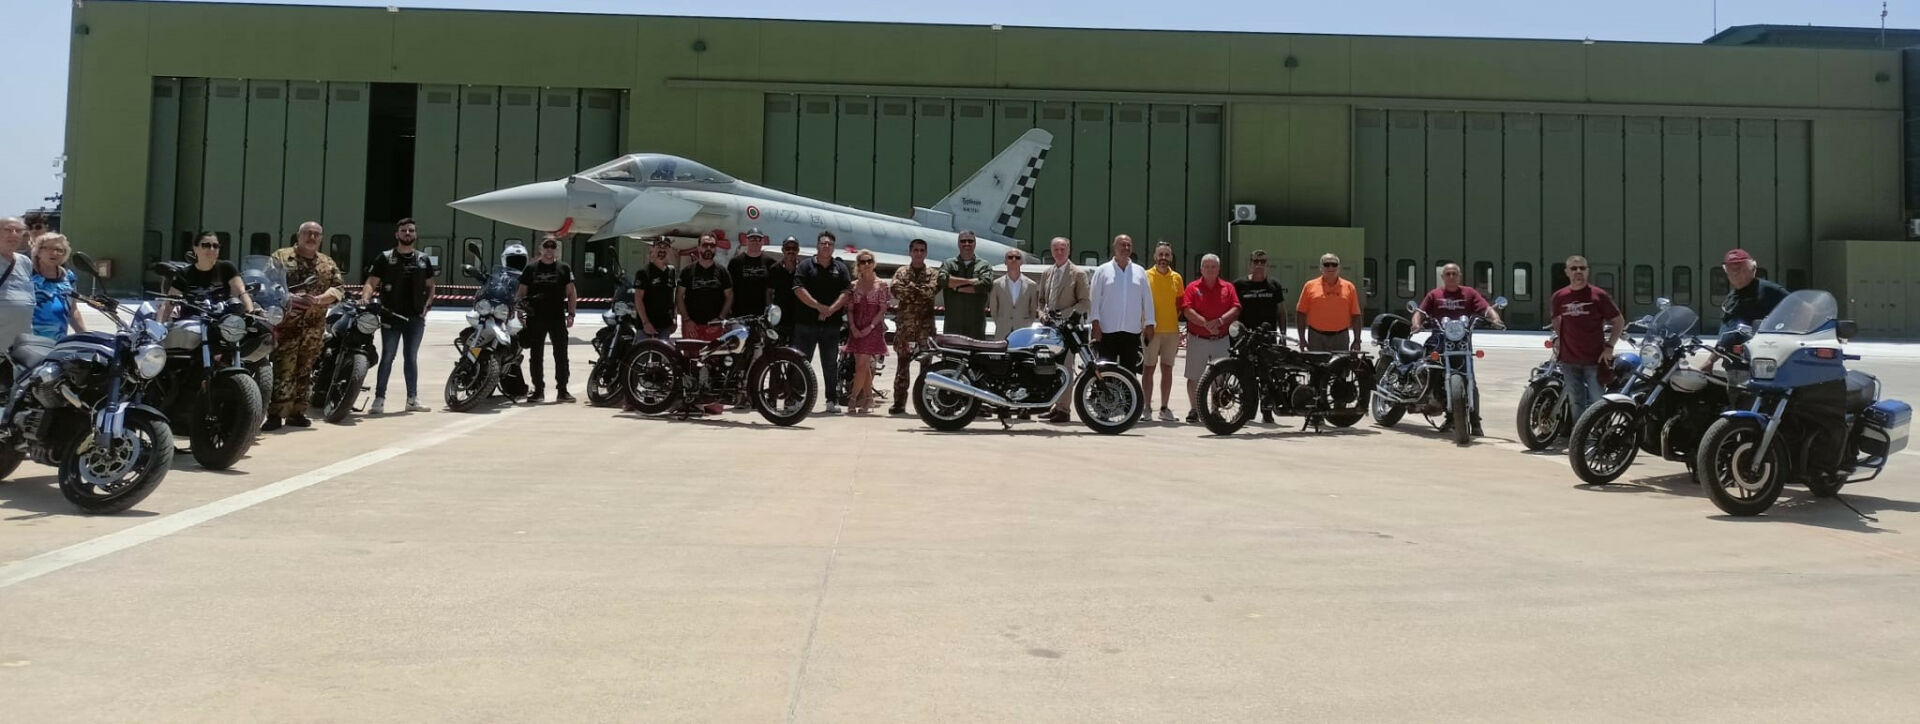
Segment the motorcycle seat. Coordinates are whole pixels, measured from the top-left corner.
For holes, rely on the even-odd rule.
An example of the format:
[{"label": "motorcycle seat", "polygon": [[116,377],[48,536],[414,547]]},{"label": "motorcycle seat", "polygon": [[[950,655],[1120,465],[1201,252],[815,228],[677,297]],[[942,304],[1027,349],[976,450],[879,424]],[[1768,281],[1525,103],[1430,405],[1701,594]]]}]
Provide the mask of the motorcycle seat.
[{"label": "motorcycle seat", "polygon": [[1425,350],[1424,346],[1409,339],[1402,338],[1394,341],[1394,350],[1399,360],[1403,362],[1412,361],[1425,356]]},{"label": "motorcycle seat", "polygon": [[44,360],[51,352],[56,343],[54,339],[31,334],[23,334],[18,337],[10,353],[11,358],[23,369],[34,367]]},{"label": "motorcycle seat", "polygon": [[1864,372],[1851,370],[1847,372],[1845,382],[1846,392],[1845,397],[1847,413],[1858,413],[1863,411],[1875,402],[1875,396],[1878,381],[1875,376]]},{"label": "motorcycle seat", "polygon": [[935,334],[933,338],[934,343],[940,347],[947,349],[963,351],[992,352],[1005,352],[1008,348],[1006,341],[985,341],[959,335],[941,334]]}]

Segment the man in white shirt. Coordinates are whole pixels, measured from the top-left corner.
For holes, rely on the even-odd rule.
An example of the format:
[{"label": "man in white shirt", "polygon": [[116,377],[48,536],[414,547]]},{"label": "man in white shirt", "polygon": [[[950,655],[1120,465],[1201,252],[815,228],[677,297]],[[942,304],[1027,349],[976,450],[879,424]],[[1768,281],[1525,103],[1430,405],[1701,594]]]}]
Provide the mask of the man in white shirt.
[{"label": "man in white shirt", "polygon": [[1018,250],[1009,249],[1005,258],[1007,272],[1005,276],[995,280],[989,293],[988,304],[994,326],[993,339],[1004,340],[1012,331],[1030,326],[1038,319],[1041,302],[1035,283],[1026,279],[1021,272],[1023,253]]},{"label": "man in white shirt", "polygon": [[1130,261],[1134,242],[1127,234],[1115,236],[1113,243],[1113,259],[1096,269],[1089,283],[1091,339],[1100,358],[1115,361],[1138,374],[1141,369],[1143,344],[1155,335],[1153,299],[1144,268]]}]

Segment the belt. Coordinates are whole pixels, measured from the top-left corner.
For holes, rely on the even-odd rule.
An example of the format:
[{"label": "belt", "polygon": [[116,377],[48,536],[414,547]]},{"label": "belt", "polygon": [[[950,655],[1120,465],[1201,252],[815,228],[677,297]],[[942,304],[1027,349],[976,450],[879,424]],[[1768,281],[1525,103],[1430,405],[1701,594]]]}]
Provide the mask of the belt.
[{"label": "belt", "polygon": [[1344,335],[1346,334],[1351,330],[1343,329],[1331,332],[1309,327],[1311,331],[1319,334],[1331,336],[1334,335]]}]

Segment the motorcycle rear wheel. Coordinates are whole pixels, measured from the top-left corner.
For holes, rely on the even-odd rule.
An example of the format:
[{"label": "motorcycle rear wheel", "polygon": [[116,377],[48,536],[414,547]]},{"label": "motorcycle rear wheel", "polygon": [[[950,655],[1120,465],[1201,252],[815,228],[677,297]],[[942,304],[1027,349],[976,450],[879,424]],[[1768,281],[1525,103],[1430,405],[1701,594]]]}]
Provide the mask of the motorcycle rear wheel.
[{"label": "motorcycle rear wheel", "polygon": [[[1135,425],[1145,412],[1144,392],[1138,377],[1122,369],[1109,368],[1091,370],[1077,382],[1073,392],[1076,411],[1083,422],[1091,429],[1099,434],[1112,435],[1123,433]],[[1100,410],[1095,412],[1092,397],[1102,393],[1113,396],[1111,400],[1101,400]]]},{"label": "motorcycle rear wheel", "polygon": [[324,421],[336,424],[342,421],[352,409],[360,394],[365,377],[370,367],[370,360],[364,355],[354,354],[349,356],[346,368],[338,370],[324,392],[322,409]]},{"label": "motorcycle rear wheel", "polygon": [[0,483],[6,482],[26,458],[26,454],[9,446],[0,446]]},{"label": "motorcycle rear wheel", "polygon": [[1642,427],[1632,403],[1604,401],[1590,407],[1576,422],[1568,439],[1569,462],[1577,477],[1588,485],[1605,485],[1621,477],[1631,466],[1641,448],[1639,439]]},{"label": "motorcycle rear wheel", "polygon": [[1534,451],[1544,450],[1559,441],[1563,424],[1563,388],[1558,382],[1549,381],[1527,386],[1521,395],[1516,416],[1516,425],[1519,442],[1528,449]]},{"label": "motorcycle rear wheel", "polygon": [[[1258,398],[1258,387],[1252,379],[1243,379],[1237,366],[1232,364],[1215,364],[1208,368],[1197,383],[1196,404],[1198,416],[1211,433],[1218,435],[1231,435],[1252,419]],[[1229,405],[1223,410],[1220,402],[1225,402]]]},{"label": "motorcycle rear wheel", "polygon": [[1449,374],[1447,383],[1449,410],[1453,420],[1452,436],[1456,445],[1464,446],[1469,443],[1471,436],[1471,426],[1468,410],[1468,393],[1464,376],[1456,374]]},{"label": "motorcycle rear wheel", "polygon": [[912,391],[913,402],[916,413],[925,424],[934,429],[945,432],[958,431],[968,426],[978,413],[980,405],[978,400],[963,394],[927,387],[926,374],[936,373],[955,378],[959,373],[959,365],[952,363],[936,363],[922,367],[921,374],[916,377]]},{"label": "motorcycle rear wheel", "polygon": [[255,420],[264,416],[260,411],[263,406],[259,390],[251,376],[227,375],[212,379],[206,397],[196,403],[194,412],[196,419],[190,438],[193,458],[204,468],[212,470],[225,470],[242,458],[250,448],[259,427]]},{"label": "motorcycle rear wheel", "polygon": [[663,414],[675,408],[679,403],[682,396],[682,382],[677,364],[662,349],[649,346],[645,346],[635,352],[624,366],[625,391],[637,412],[648,415]]}]

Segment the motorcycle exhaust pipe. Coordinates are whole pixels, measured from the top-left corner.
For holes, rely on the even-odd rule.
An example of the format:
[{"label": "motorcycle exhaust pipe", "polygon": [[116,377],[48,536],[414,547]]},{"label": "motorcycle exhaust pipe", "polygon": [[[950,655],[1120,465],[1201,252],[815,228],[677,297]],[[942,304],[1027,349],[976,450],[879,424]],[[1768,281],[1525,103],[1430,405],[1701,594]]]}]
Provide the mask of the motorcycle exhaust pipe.
[{"label": "motorcycle exhaust pipe", "polygon": [[[1051,408],[1058,398],[1037,402],[1024,403],[1014,402],[994,393],[934,372],[929,372],[923,377],[927,386],[968,396],[985,403],[1001,407],[1019,410],[1039,410]],[[1066,387],[1072,386],[1070,376]],[[1067,388],[1063,388],[1059,393],[1064,394]]]}]

